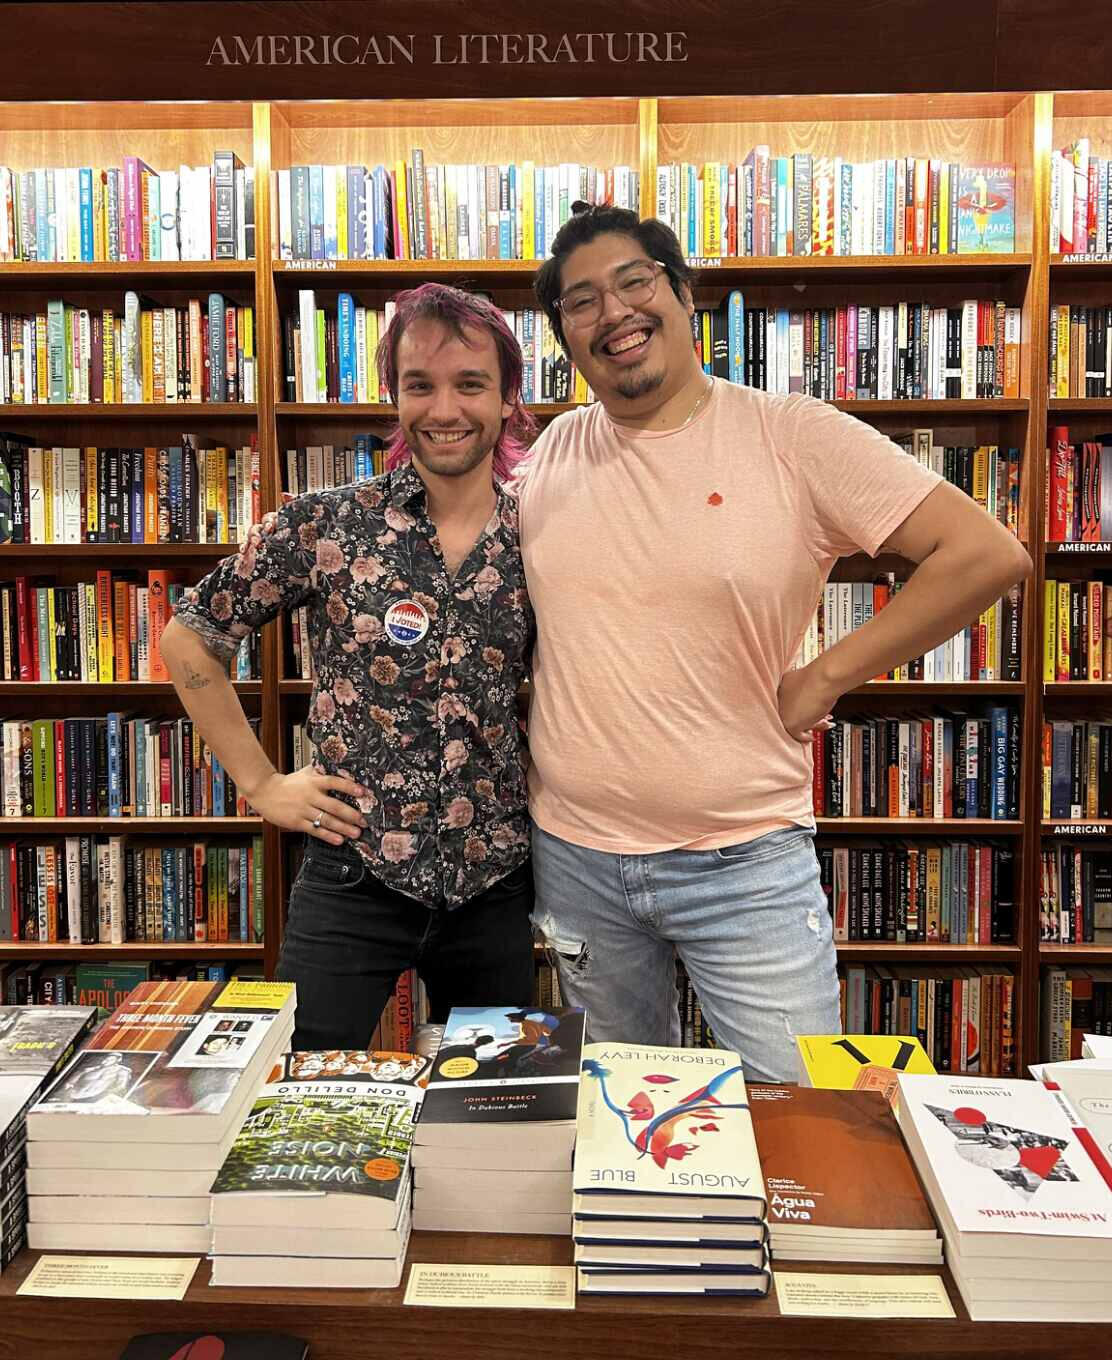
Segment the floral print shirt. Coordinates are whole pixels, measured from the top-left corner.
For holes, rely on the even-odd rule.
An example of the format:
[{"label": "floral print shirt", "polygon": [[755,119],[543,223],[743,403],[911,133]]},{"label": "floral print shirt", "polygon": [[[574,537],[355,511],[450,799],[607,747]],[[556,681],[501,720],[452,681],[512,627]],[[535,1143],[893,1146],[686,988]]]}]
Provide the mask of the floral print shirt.
[{"label": "floral print shirt", "polygon": [[218,657],[231,657],[243,637],[284,610],[306,605],[316,677],[309,708],[307,734],[318,750],[315,769],[352,778],[366,790],[357,803],[369,824],[355,845],[381,882],[429,906],[458,907],[511,872],[528,856],[526,748],[516,717],[516,698],[535,636],[520,553],[516,502],[499,487],[493,515],[454,578],[448,575],[419,476],[410,464],[368,482],[299,496],[252,528],[240,550],[185,593],[175,613]]}]

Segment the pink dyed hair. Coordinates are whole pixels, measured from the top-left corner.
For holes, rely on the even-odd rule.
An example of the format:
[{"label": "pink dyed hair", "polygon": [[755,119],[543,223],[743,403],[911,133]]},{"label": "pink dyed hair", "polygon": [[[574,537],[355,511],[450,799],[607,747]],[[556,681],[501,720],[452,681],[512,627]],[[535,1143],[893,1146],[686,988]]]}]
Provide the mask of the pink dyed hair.
[{"label": "pink dyed hair", "polygon": [[[397,348],[407,327],[416,320],[435,320],[463,342],[468,344],[467,329],[484,329],[490,334],[498,354],[502,400],[514,407],[504,423],[493,453],[492,472],[499,482],[507,481],[517,463],[528,453],[527,443],[535,434],[536,426],[521,400],[523,362],[520,348],[501,311],[486,299],[443,284],[426,283],[396,296],[394,315],[377,348],[376,359],[380,382],[397,402]],[[409,460],[411,456],[400,423],[389,439],[385,452],[385,466],[392,471]]]}]

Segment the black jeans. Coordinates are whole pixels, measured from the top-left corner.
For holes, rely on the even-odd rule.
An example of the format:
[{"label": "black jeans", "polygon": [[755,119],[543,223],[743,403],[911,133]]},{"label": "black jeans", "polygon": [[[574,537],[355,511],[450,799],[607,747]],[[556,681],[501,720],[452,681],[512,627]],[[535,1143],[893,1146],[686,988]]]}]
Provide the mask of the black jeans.
[{"label": "black jeans", "polygon": [[358,852],[349,843],[335,847],[311,837],[290,897],[289,912],[277,977],[297,984],[297,1009],[292,1046],[295,1050],[366,1049],[399,975],[413,966],[427,988],[431,1021],[443,1022],[452,1006],[532,1005],[534,986],[533,939],[530,916],[534,899],[530,860],[467,903],[449,911],[442,906],[432,909],[384,885],[369,872]]}]

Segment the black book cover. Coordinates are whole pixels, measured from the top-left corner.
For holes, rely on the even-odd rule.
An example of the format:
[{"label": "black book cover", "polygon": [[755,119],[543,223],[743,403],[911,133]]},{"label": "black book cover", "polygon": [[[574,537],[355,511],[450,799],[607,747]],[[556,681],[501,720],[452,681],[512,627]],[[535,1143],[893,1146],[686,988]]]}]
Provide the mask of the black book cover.
[{"label": "black book cover", "polygon": [[476,1125],[575,1119],[581,1054],[584,1037],[585,1013],[582,1008],[527,1008],[491,1006],[487,1007],[455,1007],[449,1015],[443,1039],[432,1068],[417,1127],[424,1123]]},{"label": "black book cover", "polygon": [[129,1341],[119,1360],[306,1360],[310,1353],[309,1344],[302,1339],[279,1333],[247,1332],[164,1332],[138,1335]]}]

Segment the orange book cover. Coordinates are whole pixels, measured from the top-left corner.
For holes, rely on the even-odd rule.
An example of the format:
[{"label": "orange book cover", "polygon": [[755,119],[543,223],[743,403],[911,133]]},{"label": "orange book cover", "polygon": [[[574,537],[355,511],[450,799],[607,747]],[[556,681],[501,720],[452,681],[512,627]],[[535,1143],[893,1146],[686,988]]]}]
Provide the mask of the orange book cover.
[{"label": "orange book cover", "polygon": [[776,1225],[808,1230],[821,1237],[834,1233],[920,1233],[933,1238],[937,1230],[888,1101],[879,1091],[818,1089],[748,1083],[750,1109],[768,1196],[768,1222],[775,1238]]},{"label": "orange book cover", "polygon": [[151,682],[169,682],[170,676],[161,655],[160,642],[161,636],[170,616],[169,593],[168,588],[175,574],[162,568],[148,571],[148,607],[149,669]]},{"label": "orange book cover", "polygon": [[113,627],[115,678],[117,683],[132,681],[130,663],[131,651],[130,642],[128,584],[125,580],[117,579],[113,581]]}]

